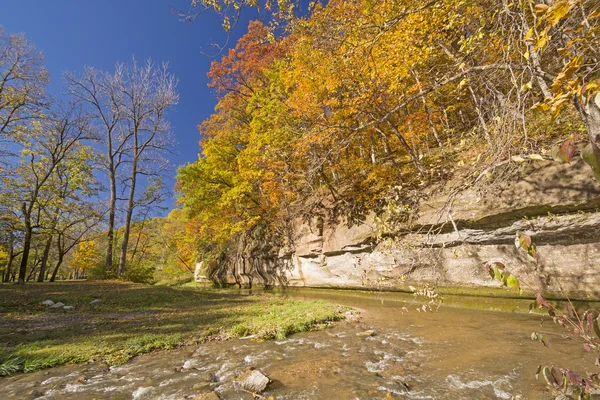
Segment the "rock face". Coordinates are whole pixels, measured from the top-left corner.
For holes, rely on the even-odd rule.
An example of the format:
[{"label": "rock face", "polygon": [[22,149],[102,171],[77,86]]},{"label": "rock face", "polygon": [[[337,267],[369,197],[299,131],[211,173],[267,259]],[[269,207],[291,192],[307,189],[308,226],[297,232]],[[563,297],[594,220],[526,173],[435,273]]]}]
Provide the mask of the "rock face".
[{"label": "rock face", "polygon": [[[497,287],[499,282],[491,281],[484,268],[487,261],[501,261],[510,272],[517,276],[526,290],[548,293],[562,293],[571,296],[597,298],[600,293],[600,184],[595,182],[592,171],[581,161],[568,165],[545,161],[520,164],[515,171],[494,171],[494,181],[484,176],[467,189],[438,188],[425,191],[419,202],[419,209],[410,222],[396,226],[385,241],[377,240],[381,225],[372,213],[359,225],[348,226],[345,221],[325,222],[319,219],[306,222],[299,221],[294,225],[292,244],[280,248],[277,260],[270,259],[271,266],[278,266],[277,274],[285,276],[285,284],[292,286],[355,288],[404,289],[416,283],[434,283],[440,286],[459,287]],[[531,236],[538,249],[539,259],[535,262],[529,261],[525,252],[514,247],[516,232],[523,232]],[[239,271],[228,268],[229,282],[240,282]]]}]

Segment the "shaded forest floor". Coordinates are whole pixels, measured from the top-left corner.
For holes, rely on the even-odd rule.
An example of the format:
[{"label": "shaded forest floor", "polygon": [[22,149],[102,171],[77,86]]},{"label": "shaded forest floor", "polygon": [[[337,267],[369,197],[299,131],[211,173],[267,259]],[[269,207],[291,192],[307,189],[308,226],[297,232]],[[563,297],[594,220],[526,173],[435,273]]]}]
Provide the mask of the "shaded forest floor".
[{"label": "shaded forest floor", "polygon": [[[243,295],[219,290],[182,287],[151,286],[119,282],[67,282],[18,285],[0,285],[0,376],[33,371],[69,363],[104,362],[108,365],[120,364],[139,354],[206,341],[248,336],[261,340],[284,337],[292,333],[322,328],[331,322],[343,318],[343,309],[335,304],[318,301],[305,302],[267,294]],[[73,306],[71,310],[49,308],[41,303],[47,299]]]}]

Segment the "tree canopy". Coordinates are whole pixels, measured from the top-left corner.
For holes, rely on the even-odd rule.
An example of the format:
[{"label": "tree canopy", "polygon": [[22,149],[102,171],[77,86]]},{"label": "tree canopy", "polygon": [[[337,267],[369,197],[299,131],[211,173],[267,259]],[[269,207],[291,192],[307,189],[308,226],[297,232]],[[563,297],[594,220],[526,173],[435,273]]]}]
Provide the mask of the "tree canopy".
[{"label": "tree canopy", "polygon": [[[598,37],[600,10],[596,1],[492,1],[436,0],[419,3],[407,1],[331,0],[327,4],[315,3],[307,16],[296,16],[289,29],[273,36],[278,30],[253,20],[235,48],[213,63],[208,75],[220,98],[213,114],[200,125],[202,155],[197,162],[181,167],[178,173],[179,201],[196,227],[207,258],[215,257],[240,234],[262,227],[279,236],[294,218],[329,214],[360,218],[367,210],[378,210],[393,195],[406,205],[420,188],[445,179],[472,179],[499,162],[516,157],[552,158],[553,150],[568,139],[581,143],[582,155],[597,175],[599,171],[598,120],[600,114]],[[241,5],[265,6],[256,2],[196,2],[222,11],[225,4],[237,11]]]}]

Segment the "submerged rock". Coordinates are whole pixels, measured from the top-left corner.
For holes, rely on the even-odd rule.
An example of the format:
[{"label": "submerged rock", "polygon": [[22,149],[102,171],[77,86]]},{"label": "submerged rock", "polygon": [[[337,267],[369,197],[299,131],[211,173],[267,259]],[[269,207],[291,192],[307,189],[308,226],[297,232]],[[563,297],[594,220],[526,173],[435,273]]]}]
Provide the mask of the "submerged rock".
[{"label": "submerged rock", "polygon": [[199,365],[200,365],[200,360],[196,359],[192,359],[185,361],[182,367],[180,367],[184,370],[194,368]]},{"label": "submerged rock", "polygon": [[270,379],[259,370],[254,369],[248,371],[238,378],[238,381],[243,389],[255,393],[259,393],[265,390],[267,386],[270,382]]},{"label": "submerged rock", "polygon": [[361,337],[368,337],[375,336],[376,332],[373,330],[367,330],[362,332],[356,333],[356,336]]}]

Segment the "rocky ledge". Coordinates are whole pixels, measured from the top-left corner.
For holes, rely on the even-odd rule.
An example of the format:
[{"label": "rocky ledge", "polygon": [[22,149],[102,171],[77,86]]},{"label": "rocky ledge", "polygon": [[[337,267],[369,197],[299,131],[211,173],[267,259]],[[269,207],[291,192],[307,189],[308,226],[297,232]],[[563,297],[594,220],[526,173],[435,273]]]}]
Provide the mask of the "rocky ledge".
[{"label": "rocky ledge", "polygon": [[[518,276],[524,291],[566,295],[581,298],[598,298],[600,294],[600,193],[600,185],[595,182],[592,171],[581,161],[568,165],[547,161],[531,161],[517,165],[506,173],[495,171],[492,179],[485,176],[469,187],[458,190],[449,186],[433,188],[423,194],[418,210],[409,223],[399,224],[381,240],[381,228],[374,214],[368,215],[362,223],[350,226],[344,221],[296,221],[291,242],[276,253],[270,246],[267,252],[257,248],[247,251],[241,262],[231,264],[224,276],[228,283],[283,284],[294,286],[405,290],[411,285],[426,283],[454,287],[493,287],[501,284],[490,279],[483,266],[490,261],[502,262],[510,272]],[[514,244],[515,235],[520,232],[529,235],[537,247],[538,260],[530,261],[525,251],[517,249]]]}]

